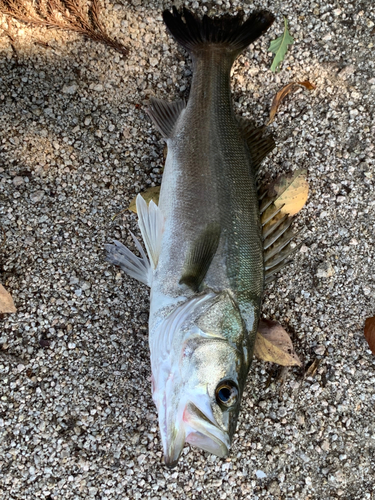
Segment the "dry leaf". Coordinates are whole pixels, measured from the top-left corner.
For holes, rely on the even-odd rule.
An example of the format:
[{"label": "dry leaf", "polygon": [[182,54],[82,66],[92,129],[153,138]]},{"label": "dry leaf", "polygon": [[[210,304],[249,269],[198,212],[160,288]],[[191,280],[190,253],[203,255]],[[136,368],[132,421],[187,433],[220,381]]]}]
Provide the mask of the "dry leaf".
[{"label": "dry leaf", "polygon": [[276,363],[282,366],[301,366],[302,364],[295,352],[290,337],[279,323],[269,320],[264,319],[259,322],[258,330],[254,350],[254,355],[262,360]]},{"label": "dry leaf", "polygon": [[276,94],[273,100],[271,107],[269,120],[268,125],[274,121],[275,116],[282,101],[287,95],[299,85],[304,87],[309,90],[312,90],[316,88],[311,82],[307,81],[303,81],[301,82],[292,82],[287,85]]},{"label": "dry leaf", "polygon": [[307,170],[299,170],[291,175],[282,176],[278,178],[274,188],[274,190],[278,196],[278,197],[274,203],[277,209],[284,205],[281,210],[281,214],[288,214],[292,216],[298,213],[304,206],[308,198],[309,187],[306,178]]},{"label": "dry leaf", "polygon": [[275,211],[275,209],[281,208],[280,212],[275,216],[264,226],[263,230],[267,232],[272,225],[276,223],[286,214],[287,214],[291,217],[297,214],[304,206],[308,198],[309,187],[306,178],[306,170],[299,170],[288,175],[282,175],[269,185],[268,190],[268,199],[278,196],[277,197],[273,204],[263,212],[261,219],[262,223],[268,220]]},{"label": "dry leaf", "polygon": [[14,304],[13,300],[10,294],[6,291],[4,287],[0,284],[0,313],[11,313],[16,312],[16,308]]},{"label": "dry leaf", "polygon": [[[160,192],[160,186],[155,186],[157,187],[152,187],[141,193],[142,196],[147,203],[148,205],[152,200],[157,205],[158,205]],[[134,197],[131,202],[128,208],[130,210],[135,213],[137,213],[136,206],[136,197]]]},{"label": "dry leaf", "polygon": [[366,339],[373,354],[375,354],[375,317],[371,317],[366,319],[365,323],[364,334]]}]

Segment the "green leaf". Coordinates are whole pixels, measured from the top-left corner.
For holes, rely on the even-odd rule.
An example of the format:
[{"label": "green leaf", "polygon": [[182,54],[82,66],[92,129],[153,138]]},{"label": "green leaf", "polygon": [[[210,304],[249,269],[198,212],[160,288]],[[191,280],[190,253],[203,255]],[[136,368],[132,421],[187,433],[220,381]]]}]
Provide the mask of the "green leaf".
[{"label": "green leaf", "polygon": [[284,30],[283,35],[272,41],[270,44],[268,51],[275,54],[270,70],[273,72],[279,72],[281,64],[283,61],[286,53],[288,49],[288,45],[294,44],[294,39],[290,34],[288,30],[288,21],[284,16]]}]

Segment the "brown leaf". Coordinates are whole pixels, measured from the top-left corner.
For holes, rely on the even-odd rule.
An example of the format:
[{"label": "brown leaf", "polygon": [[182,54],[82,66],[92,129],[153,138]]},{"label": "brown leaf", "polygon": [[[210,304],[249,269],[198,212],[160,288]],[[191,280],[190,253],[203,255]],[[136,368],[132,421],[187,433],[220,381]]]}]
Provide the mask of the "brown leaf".
[{"label": "brown leaf", "polygon": [[11,313],[16,312],[16,308],[14,304],[13,300],[10,294],[6,291],[4,287],[0,284],[0,313]]},{"label": "brown leaf", "polygon": [[271,226],[278,222],[283,217],[287,214],[291,217],[297,214],[304,206],[308,198],[309,187],[306,178],[306,170],[299,170],[290,174],[280,176],[268,186],[268,197],[264,199],[267,202],[271,198],[276,197],[274,203],[265,210],[261,217],[262,224],[271,217],[275,210],[280,208],[280,212],[275,216],[264,226],[263,231],[267,232]]},{"label": "brown leaf", "polygon": [[254,355],[260,359],[278,364],[282,366],[301,366],[302,364],[294,350],[293,345],[289,336],[282,326],[276,322],[264,319],[259,322],[258,330],[254,350]]},{"label": "brown leaf", "polygon": [[278,197],[274,203],[277,209],[284,205],[281,210],[281,214],[287,214],[292,216],[298,213],[304,206],[308,198],[309,185],[306,179],[307,170],[298,170],[290,176],[281,176],[277,181],[274,190]]},{"label": "brown leaf", "polygon": [[274,98],[271,107],[269,120],[268,125],[273,122],[279,107],[283,99],[293,90],[299,85],[304,87],[309,90],[312,90],[316,88],[311,82],[307,81],[300,82],[292,82],[287,85],[278,92],[277,93]]},{"label": "brown leaf", "polygon": [[375,354],[375,317],[371,317],[366,319],[365,323],[364,334],[366,339],[373,354]]},{"label": "brown leaf", "polygon": [[[160,190],[160,186],[155,186],[157,187],[152,187],[141,193],[142,196],[147,203],[148,205],[152,200],[158,206]],[[134,212],[135,213],[137,213],[136,206],[136,197],[134,197],[131,202],[128,208],[130,210]]]}]

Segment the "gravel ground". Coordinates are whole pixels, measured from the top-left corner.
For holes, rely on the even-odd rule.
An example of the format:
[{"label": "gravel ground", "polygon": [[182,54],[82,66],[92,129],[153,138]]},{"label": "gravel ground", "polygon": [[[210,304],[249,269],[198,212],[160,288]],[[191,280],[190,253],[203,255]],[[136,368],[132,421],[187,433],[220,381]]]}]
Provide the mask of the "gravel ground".
[{"label": "gravel ground", "polygon": [[[103,245],[114,237],[133,247],[128,230],[137,231],[136,216],[125,210],[136,193],[160,183],[163,163],[163,143],[144,112],[150,95],[171,100],[187,95],[191,77],[191,62],[166,33],[160,13],[170,2],[126,0],[120,3],[105,2],[106,28],[131,48],[127,59],[106,47],[73,34],[13,24],[13,49],[7,36],[0,37],[0,214],[7,241],[0,250],[1,281],[12,294],[19,312],[1,317],[0,346],[1,397],[0,402],[0,491],[2,499],[179,499],[375,499],[375,360],[363,337],[364,318],[374,315],[375,273],[373,262],[375,208],[374,191],[374,127],[375,73],[374,69],[375,9],[372,1],[255,1],[255,7],[269,8],[278,18],[268,33],[237,60],[233,74],[233,97],[238,113],[265,123],[274,94],[288,82],[308,79],[318,87],[312,93],[302,89],[286,99],[272,127],[278,146],[263,166],[264,176],[306,167],[311,190],[309,199],[296,224],[304,229],[305,242],[292,265],[265,292],[263,314],[278,321],[290,332],[304,368],[280,371],[275,365],[254,361],[230,458],[223,460],[187,446],[176,470],[163,467],[156,412],[150,395],[150,371],[147,336],[148,290],[106,263]],[[279,74],[271,74],[268,44],[283,30],[283,15],[288,17],[295,41]],[[234,12],[241,4],[247,13],[254,9],[249,1],[185,2],[197,12]]]}]

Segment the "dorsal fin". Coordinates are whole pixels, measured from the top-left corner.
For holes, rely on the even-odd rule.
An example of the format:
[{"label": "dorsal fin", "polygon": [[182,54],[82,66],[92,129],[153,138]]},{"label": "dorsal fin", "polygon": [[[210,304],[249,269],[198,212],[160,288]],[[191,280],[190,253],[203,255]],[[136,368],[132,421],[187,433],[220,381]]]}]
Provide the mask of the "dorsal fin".
[{"label": "dorsal fin", "polygon": [[172,136],[176,123],[182,112],[186,106],[185,102],[181,100],[171,103],[155,98],[151,98],[149,106],[147,112],[155,125],[164,138],[168,138]]},{"label": "dorsal fin", "polygon": [[207,225],[207,226],[194,242],[191,247],[187,255],[185,263],[183,276],[181,277],[180,284],[184,284],[191,288],[195,292],[199,291],[202,282],[209,268],[217,249],[219,243],[221,230],[218,223],[212,223]]},{"label": "dorsal fin", "polygon": [[294,217],[302,208],[306,202],[308,195],[308,184],[306,178],[306,170],[299,170],[292,173],[281,175],[266,188],[260,187],[260,200],[261,204],[260,209],[264,246],[265,282],[267,283],[273,280],[276,273],[289,262],[292,255],[299,247],[298,245],[294,247],[291,244],[296,236],[291,227]]},{"label": "dorsal fin", "polygon": [[272,135],[264,136],[265,126],[258,127],[251,121],[243,117],[239,117],[238,120],[241,131],[248,145],[252,162],[252,165],[255,170],[258,170],[263,159],[274,149],[275,145]]}]

